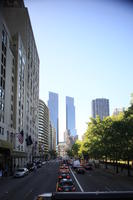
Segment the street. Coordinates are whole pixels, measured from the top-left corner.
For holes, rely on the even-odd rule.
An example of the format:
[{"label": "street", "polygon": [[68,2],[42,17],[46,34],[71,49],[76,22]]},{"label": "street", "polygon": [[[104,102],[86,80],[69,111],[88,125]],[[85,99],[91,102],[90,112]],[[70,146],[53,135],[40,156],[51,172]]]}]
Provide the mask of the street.
[{"label": "street", "polygon": [[21,178],[11,178],[8,180],[0,180],[0,199],[7,200],[32,200],[39,194],[46,192],[55,192],[56,188],[57,177],[58,169],[58,163],[54,162],[50,162],[49,164],[45,164],[42,168],[38,168],[36,172],[31,172],[28,176]]},{"label": "street", "polygon": [[[55,192],[56,190],[56,184],[58,176],[58,172],[59,164],[57,161],[50,161],[49,164],[47,163],[36,171],[37,172],[32,172],[27,176],[23,178],[12,178],[12,177],[2,180],[0,180],[0,199],[5,200],[34,200],[35,198],[38,194]],[[102,169],[95,169],[92,171],[86,171],[85,175],[80,174],[76,174],[72,169],[70,169],[71,173],[71,177],[75,184],[77,193],[78,192],[84,192],[105,191],[131,191],[132,189],[133,181],[133,177],[120,176],[116,175],[106,172]]]}]

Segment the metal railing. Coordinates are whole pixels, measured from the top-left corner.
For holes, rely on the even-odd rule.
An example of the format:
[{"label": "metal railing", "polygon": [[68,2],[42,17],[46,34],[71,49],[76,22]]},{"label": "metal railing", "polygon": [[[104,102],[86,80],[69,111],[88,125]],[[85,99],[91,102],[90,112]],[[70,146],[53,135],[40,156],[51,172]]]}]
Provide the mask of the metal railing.
[{"label": "metal railing", "polygon": [[98,199],[96,200],[116,199],[133,199],[133,191],[117,191],[119,192],[113,191],[115,192],[82,192],[84,193],[80,192],[64,192],[58,193],[60,192],[50,193],[45,193],[41,195],[40,195],[35,199],[38,200],[91,200]]}]

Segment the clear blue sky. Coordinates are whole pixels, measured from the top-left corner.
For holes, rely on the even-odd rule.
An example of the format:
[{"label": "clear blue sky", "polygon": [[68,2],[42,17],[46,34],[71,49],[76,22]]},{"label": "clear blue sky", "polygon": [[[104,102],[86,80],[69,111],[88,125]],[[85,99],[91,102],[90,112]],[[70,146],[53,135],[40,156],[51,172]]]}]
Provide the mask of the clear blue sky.
[{"label": "clear blue sky", "polygon": [[69,96],[74,97],[76,110],[76,123],[77,133],[81,136],[86,129],[86,124],[91,116],[91,103],[92,99],[104,97],[110,99],[110,111],[111,115],[115,107],[125,107],[129,106],[130,99],[130,95],[133,91],[133,8],[130,4],[123,1],[78,0],[25,0],[25,4],[28,8],[39,55],[40,59],[40,98],[47,103],[48,97],[48,91],[59,93],[59,112],[60,134],[60,140],[63,140],[63,132],[65,129],[65,96]]}]

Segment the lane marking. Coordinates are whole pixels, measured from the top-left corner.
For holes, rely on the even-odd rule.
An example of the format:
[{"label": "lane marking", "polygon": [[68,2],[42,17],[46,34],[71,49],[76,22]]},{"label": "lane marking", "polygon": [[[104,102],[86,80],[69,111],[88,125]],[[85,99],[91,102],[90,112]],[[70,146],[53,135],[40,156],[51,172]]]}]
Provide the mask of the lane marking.
[{"label": "lane marking", "polygon": [[33,191],[32,188],[24,197],[25,200]]},{"label": "lane marking", "polygon": [[107,186],[105,186],[105,188],[107,191],[111,191],[111,189]]},{"label": "lane marking", "polygon": [[71,168],[70,169],[70,170],[72,174],[75,179],[75,180],[77,183],[81,191],[81,192],[85,192],[84,191],[77,179],[73,172]]}]

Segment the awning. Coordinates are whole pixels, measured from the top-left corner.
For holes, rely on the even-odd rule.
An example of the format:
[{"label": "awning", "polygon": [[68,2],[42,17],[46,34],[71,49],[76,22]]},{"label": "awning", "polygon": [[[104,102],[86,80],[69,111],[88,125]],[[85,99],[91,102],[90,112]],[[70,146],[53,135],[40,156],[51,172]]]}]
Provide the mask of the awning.
[{"label": "awning", "polygon": [[13,147],[12,144],[4,140],[1,140],[0,138],[0,149],[3,149],[10,150],[11,153],[13,151]]},{"label": "awning", "polygon": [[27,153],[18,151],[13,151],[11,155],[13,156],[11,157],[18,158],[26,158],[27,157]]}]

